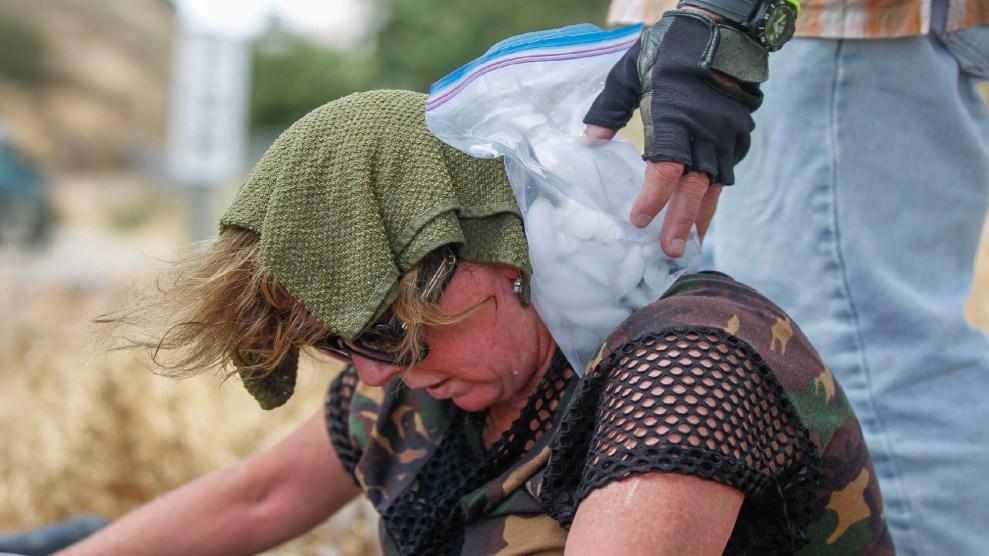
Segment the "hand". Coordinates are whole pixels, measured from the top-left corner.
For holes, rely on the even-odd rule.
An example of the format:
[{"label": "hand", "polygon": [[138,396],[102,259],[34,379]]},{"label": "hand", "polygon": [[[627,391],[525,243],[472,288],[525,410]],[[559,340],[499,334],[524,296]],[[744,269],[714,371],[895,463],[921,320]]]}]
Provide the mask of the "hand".
[{"label": "hand", "polygon": [[645,129],[645,146],[643,158],[647,160],[647,170],[642,190],[634,204],[629,218],[635,226],[644,227],[669,203],[669,208],[661,234],[661,246],[669,256],[682,256],[690,227],[696,223],[702,237],[715,211],[722,184],[734,183],[733,168],[747,153],[754,124],[750,115],[761,103],[762,96],[757,84],[766,79],[768,53],[752,40],[729,28],[720,25],[708,15],[693,11],[675,10],[669,12],[643,35],[610,72],[604,88],[584,119],[589,137],[609,139],[626,124],[636,107],[640,108]]},{"label": "hand", "polygon": [[[703,239],[715,212],[723,184],[711,184],[708,174],[701,172],[684,172],[684,164],[672,162],[647,162],[644,184],[631,209],[630,221],[638,227],[646,227],[662,209],[669,205],[660,235],[660,241],[663,251],[674,258],[684,255],[686,241],[691,227],[696,225],[699,238]],[[610,140],[616,134],[615,130],[588,124],[584,135],[593,138]]]}]

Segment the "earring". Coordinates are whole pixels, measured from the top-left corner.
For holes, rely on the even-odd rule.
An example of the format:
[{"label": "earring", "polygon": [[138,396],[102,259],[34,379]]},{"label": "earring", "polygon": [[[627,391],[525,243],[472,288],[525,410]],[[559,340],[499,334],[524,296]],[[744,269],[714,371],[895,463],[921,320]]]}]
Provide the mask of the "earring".
[{"label": "earring", "polygon": [[517,276],[514,280],[512,288],[513,293],[518,294],[522,294],[522,288],[523,280],[522,273],[520,270]]}]

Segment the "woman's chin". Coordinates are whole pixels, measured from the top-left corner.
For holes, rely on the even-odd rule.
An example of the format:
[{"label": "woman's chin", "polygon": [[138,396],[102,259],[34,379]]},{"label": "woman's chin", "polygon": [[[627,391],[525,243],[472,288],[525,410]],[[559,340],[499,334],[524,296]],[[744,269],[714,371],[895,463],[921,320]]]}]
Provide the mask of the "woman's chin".
[{"label": "woman's chin", "polygon": [[425,388],[426,392],[436,400],[451,400],[454,404],[468,412],[480,412],[488,409],[498,401],[498,392],[482,383],[474,383],[453,379],[449,379]]},{"label": "woman's chin", "polygon": [[486,410],[494,404],[495,400],[490,399],[490,397],[478,392],[469,392],[462,395],[456,395],[449,396],[453,403],[462,409],[469,412],[478,412]]}]

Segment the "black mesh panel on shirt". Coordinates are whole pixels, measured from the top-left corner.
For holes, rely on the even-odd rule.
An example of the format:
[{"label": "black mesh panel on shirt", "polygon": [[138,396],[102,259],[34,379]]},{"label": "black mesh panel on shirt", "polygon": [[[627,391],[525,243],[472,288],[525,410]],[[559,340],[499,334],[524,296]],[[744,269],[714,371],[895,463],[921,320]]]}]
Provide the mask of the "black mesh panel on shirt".
[{"label": "black mesh panel on shirt", "polygon": [[[458,411],[440,444],[425,463],[409,486],[399,493],[389,493],[394,499],[381,512],[383,528],[402,555],[451,555],[460,553],[465,525],[465,519],[460,503],[466,495],[484,486],[510,468],[551,428],[559,400],[574,374],[562,354],[558,350],[549,369],[519,417],[490,449],[480,452],[466,431],[469,426],[480,432],[485,414]],[[348,435],[347,418],[356,378],[350,378],[352,384],[348,387],[345,380],[338,379],[333,386],[327,408],[330,433],[338,452],[351,452],[340,459],[353,458],[353,465],[344,464],[352,476],[360,455]]]},{"label": "black mesh panel on shirt", "polygon": [[359,381],[356,373],[352,367],[348,367],[332,382],[325,404],[325,417],[330,438],[338,458],[343,466],[360,487],[354,472],[361,453],[350,437],[349,432],[348,420],[351,400]]},{"label": "black mesh panel on shirt", "polygon": [[819,456],[806,428],[800,422],[781,385],[756,351],[744,342],[717,329],[679,327],[631,341],[600,363],[579,387],[570,410],[561,423],[558,441],[541,487],[541,498],[549,513],[565,525],[571,524],[578,505],[592,490],[627,477],[652,472],[673,472],[713,480],[744,492],[745,499],[726,553],[744,550],[761,554],[790,553],[807,539],[807,528],[816,498]]}]

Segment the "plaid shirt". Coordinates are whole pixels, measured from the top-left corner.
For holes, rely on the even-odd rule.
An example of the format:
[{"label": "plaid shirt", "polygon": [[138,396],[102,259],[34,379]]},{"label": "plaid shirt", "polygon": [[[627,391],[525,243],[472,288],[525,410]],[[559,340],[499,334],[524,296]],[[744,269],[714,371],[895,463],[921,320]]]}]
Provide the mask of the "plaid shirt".
[{"label": "plaid shirt", "polygon": [[[796,36],[830,38],[874,38],[916,35],[929,33],[931,23],[931,5],[933,0],[802,0],[796,31]],[[663,12],[676,7],[677,0],[611,0],[607,21],[614,24],[643,23],[651,24],[658,20]],[[989,0],[948,0],[949,4],[945,30],[952,31],[976,25],[989,25]]]}]

